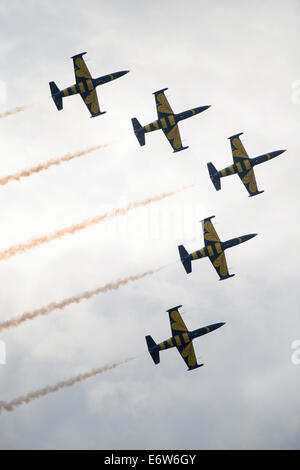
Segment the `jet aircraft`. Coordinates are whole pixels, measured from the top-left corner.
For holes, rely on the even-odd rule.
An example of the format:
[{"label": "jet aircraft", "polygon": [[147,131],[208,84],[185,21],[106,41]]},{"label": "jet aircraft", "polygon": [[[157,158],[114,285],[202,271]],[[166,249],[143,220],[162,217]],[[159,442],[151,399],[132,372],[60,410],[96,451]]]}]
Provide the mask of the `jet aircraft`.
[{"label": "jet aircraft", "polygon": [[188,367],[188,370],[192,370],[204,365],[202,364],[198,364],[196,358],[194,348],[192,343],[193,339],[213,331],[225,324],[224,322],[212,324],[189,332],[178,310],[183,305],[180,305],[167,310],[169,317],[172,335],[170,338],[158,344],[157,345],[150,335],[145,336],[149,352],[155,364],[160,362],[159,352],[168,348],[176,347]]},{"label": "jet aircraft", "polygon": [[220,277],[220,281],[234,276],[234,274],[229,274],[225,255],[224,251],[227,249],[251,239],[258,234],[257,233],[245,235],[222,242],[221,242],[217,233],[211,221],[214,216],[212,216],[201,220],[202,224],[205,247],[189,254],[186,250],[183,245],[178,246],[181,261],[187,273],[192,273],[191,261],[208,256],[212,264]]},{"label": "jet aircraft", "polygon": [[158,120],[144,126],[142,126],[136,118],[132,118],[133,129],[138,140],[141,146],[145,146],[145,133],[154,131],[160,129],[163,131],[173,149],[173,152],[177,152],[188,148],[188,146],[183,147],[178,126],[178,122],[195,115],[209,108],[211,106],[203,106],[192,109],[176,114],[175,115],[164,93],[168,88],[164,88],[153,93],[155,96],[158,118]]},{"label": "jet aircraft", "polygon": [[287,150],[281,150],[275,151],[252,158],[249,157],[239,137],[243,132],[229,137],[230,140],[234,164],[227,167],[219,171],[218,172],[211,162],[207,164],[210,177],[217,191],[221,189],[221,185],[220,178],[237,173],[248,192],[250,197],[263,193],[265,191],[259,191],[257,185],[253,168],[254,166],[276,157]]},{"label": "jet aircraft", "polygon": [[120,77],[129,72],[128,70],[118,72],[93,79],[82,56],[87,53],[85,52],[72,56],[75,75],[76,84],[62,90],[58,88],[54,81],[49,82],[52,97],[57,108],[60,111],[63,107],[63,98],[69,96],[74,95],[79,93],[91,114],[91,117],[95,117],[105,113],[106,111],[101,112],[96,91],[97,86],[111,81]]}]

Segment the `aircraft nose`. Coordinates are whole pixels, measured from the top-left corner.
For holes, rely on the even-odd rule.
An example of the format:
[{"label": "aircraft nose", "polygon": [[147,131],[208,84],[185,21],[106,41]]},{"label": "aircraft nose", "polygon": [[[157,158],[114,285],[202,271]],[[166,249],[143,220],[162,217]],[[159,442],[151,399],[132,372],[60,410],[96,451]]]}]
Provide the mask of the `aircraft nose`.
[{"label": "aircraft nose", "polygon": [[253,233],[252,234],[244,235],[242,238],[243,243],[245,241],[247,241],[258,235],[257,233]]},{"label": "aircraft nose", "polygon": [[215,330],[219,328],[225,324],[224,322],[219,322],[221,323],[216,323],[212,325],[209,326],[209,328],[211,331]]},{"label": "aircraft nose", "polygon": [[121,77],[129,72],[129,70],[122,70],[124,71],[119,71],[112,74],[111,75],[113,78],[114,79],[120,78]]},{"label": "aircraft nose", "polygon": [[207,106],[203,106],[195,108],[193,109],[197,112],[195,113],[200,113],[206,110],[212,106],[210,105],[205,105]]}]

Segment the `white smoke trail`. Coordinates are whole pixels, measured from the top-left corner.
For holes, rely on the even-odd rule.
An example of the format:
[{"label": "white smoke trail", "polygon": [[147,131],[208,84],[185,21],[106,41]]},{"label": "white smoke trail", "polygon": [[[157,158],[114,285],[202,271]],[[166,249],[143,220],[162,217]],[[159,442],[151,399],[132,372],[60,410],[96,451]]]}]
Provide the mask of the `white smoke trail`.
[{"label": "white smoke trail", "polygon": [[46,170],[51,167],[55,165],[57,166],[63,163],[85,155],[101,148],[107,147],[108,144],[102,144],[104,145],[99,145],[88,148],[82,151],[77,152],[72,154],[66,154],[65,156],[58,158],[49,160],[34,167],[27,169],[21,170],[14,174],[9,175],[0,179],[0,185],[4,186],[5,185],[12,181],[20,181],[21,178],[29,177],[33,174]]},{"label": "white smoke trail", "polygon": [[21,107],[17,107],[13,109],[0,114],[0,119],[3,118],[7,117],[11,115],[13,115],[17,113],[25,110],[26,106],[19,106]]},{"label": "white smoke trail", "polygon": [[193,186],[188,186],[176,190],[164,193],[144,199],[144,200],[131,203],[123,208],[118,208],[99,216],[85,220],[78,224],[66,227],[56,232],[40,237],[31,239],[27,242],[15,245],[1,252],[0,253],[0,261],[6,260],[13,256],[23,253],[28,250],[61,238],[68,234],[72,235],[77,232],[99,223],[118,216],[127,214],[130,211],[164,199],[174,195],[181,191],[188,189]]},{"label": "white smoke trail", "polygon": [[132,357],[116,363],[106,365],[102,367],[94,369],[88,372],[80,374],[63,381],[61,381],[54,385],[49,385],[39,390],[34,391],[27,394],[14,399],[8,402],[0,402],[0,415],[3,410],[10,411],[14,411],[15,408],[20,406],[26,403],[27,404],[34,400],[45,396],[51,393],[54,393],[66,387],[71,387],[76,383],[81,382],[102,373],[113,369],[134,359],[136,358]]},{"label": "white smoke trail", "polygon": [[6,321],[0,323],[0,332],[6,329],[19,326],[22,323],[26,321],[31,320],[39,316],[47,315],[53,311],[59,309],[61,310],[74,303],[79,303],[83,300],[87,300],[96,295],[107,292],[111,290],[117,290],[122,286],[132,282],[136,281],[161,270],[164,267],[160,267],[154,270],[150,270],[140,274],[134,275],[118,280],[114,282],[110,282],[103,286],[90,291],[86,291],[76,296],[70,297],[65,299],[60,302],[53,302],[44,307],[35,310],[30,312],[26,312],[20,316],[14,317]]}]

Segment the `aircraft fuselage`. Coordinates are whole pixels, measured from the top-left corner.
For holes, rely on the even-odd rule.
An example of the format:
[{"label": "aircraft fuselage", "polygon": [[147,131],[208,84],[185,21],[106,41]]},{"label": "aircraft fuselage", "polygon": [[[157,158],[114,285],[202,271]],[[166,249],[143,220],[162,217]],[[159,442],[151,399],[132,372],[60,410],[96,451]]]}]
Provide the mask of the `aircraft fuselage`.
[{"label": "aircraft fuselage", "polygon": [[102,85],[115,79],[119,78],[129,71],[121,71],[115,73],[106,75],[93,79],[91,78],[80,81],[78,83],[64,89],[59,92],[61,96],[65,97],[77,94],[88,93],[98,86]]},{"label": "aircraft fuselage", "polygon": [[242,236],[238,237],[228,240],[224,242],[219,242],[208,245],[194,252],[190,253],[186,259],[191,260],[195,260],[201,258],[208,257],[220,254],[227,249],[235,246],[249,240],[257,234],[249,234]]},{"label": "aircraft fuselage", "polygon": [[223,177],[238,173],[244,172],[249,170],[255,166],[259,164],[263,163],[278,156],[286,150],[278,150],[280,151],[275,151],[252,158],[242,160],[242,159],[238,162],[231,165],[217,172],[217,177]]},{"label": "aircraft fuselage", "polygon": [[157,344],[155,347],[158,351],[167,349],[179,346],[182,346],[188,343],[194,339],[198,337],[206,334],[217,329],[226,323],[216,323],[191,331],[184,332],[170,338],[162,342]]},{"label": "aircraft fuselage", "polygon": [[176,114],[170,114],[163,117],[144,126],[138,131],[143,132],[150,132],[161,129],[167,129],[173,126],[182,120],[186,119],[204,111],[210,107],[208,106],[204,106],[195,108]]}]

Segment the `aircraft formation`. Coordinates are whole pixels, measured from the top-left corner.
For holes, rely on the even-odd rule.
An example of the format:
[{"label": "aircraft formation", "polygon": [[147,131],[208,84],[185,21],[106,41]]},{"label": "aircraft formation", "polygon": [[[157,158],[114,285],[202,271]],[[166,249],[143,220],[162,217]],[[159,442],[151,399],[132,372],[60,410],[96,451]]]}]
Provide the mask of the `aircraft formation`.
[{"label": "aircraft formation", "polygon": [[[155,364],[160,362],[159,352],[169,348],[176,347],[188,367],[189,371],[203,366],[203,363],[198,365],[192,341],[196,338],[213,331],[223,326],[224,322],[215,323],[192,331],[188,330],[178,310],[183,305],[179,305],[168,310],[172,336],[168,339],[157,344],[150,335],[146,336],[148,350]],[[249,240],[258,234],[255,233],[244,235],[222,242],[219,237],[211,221],[214,215],[201,220],[205,246],[189,254],[183,245],[178,246],[180,259],[187,274],[192,272],[192,261],[203,258],[208,257],[218,275],[220,281],[235,276],[229,272],[224,251]],[[93,79],[83,58],[84,52],[72,57],[74,69],[76,84],[61,90],[57,86],[53,80],[49,84],[52,97],[58,110],[63,110],[63,98],[79,93],[93,118],[106,112],[100,110],[96,87],[121,77],[129,72],[128,70],[116,72]],[[145,146],[145,134],[158,130],[162,130],[175,153],[189,148],[182,145],[178,123],[183,120],[207,110],[211,105],[201,106],[178,113],[174,113],[165,95],[166,88],[154,92],[158,119],[144,126],[140,124],[137,118],[132,118],[133,131],[140,145]],[[233,164],[219,171],[215,167],[212,162],[207,163],[209,176],[217,192],[221,189],[220,179],[230,175],[237,174],[251,197],[263,193],[258,190],[253,167],[281,155],[285,150],[274,151],[253,158],[249,157],[240,139],[242,132],[229,137],[233,159]]]}]

